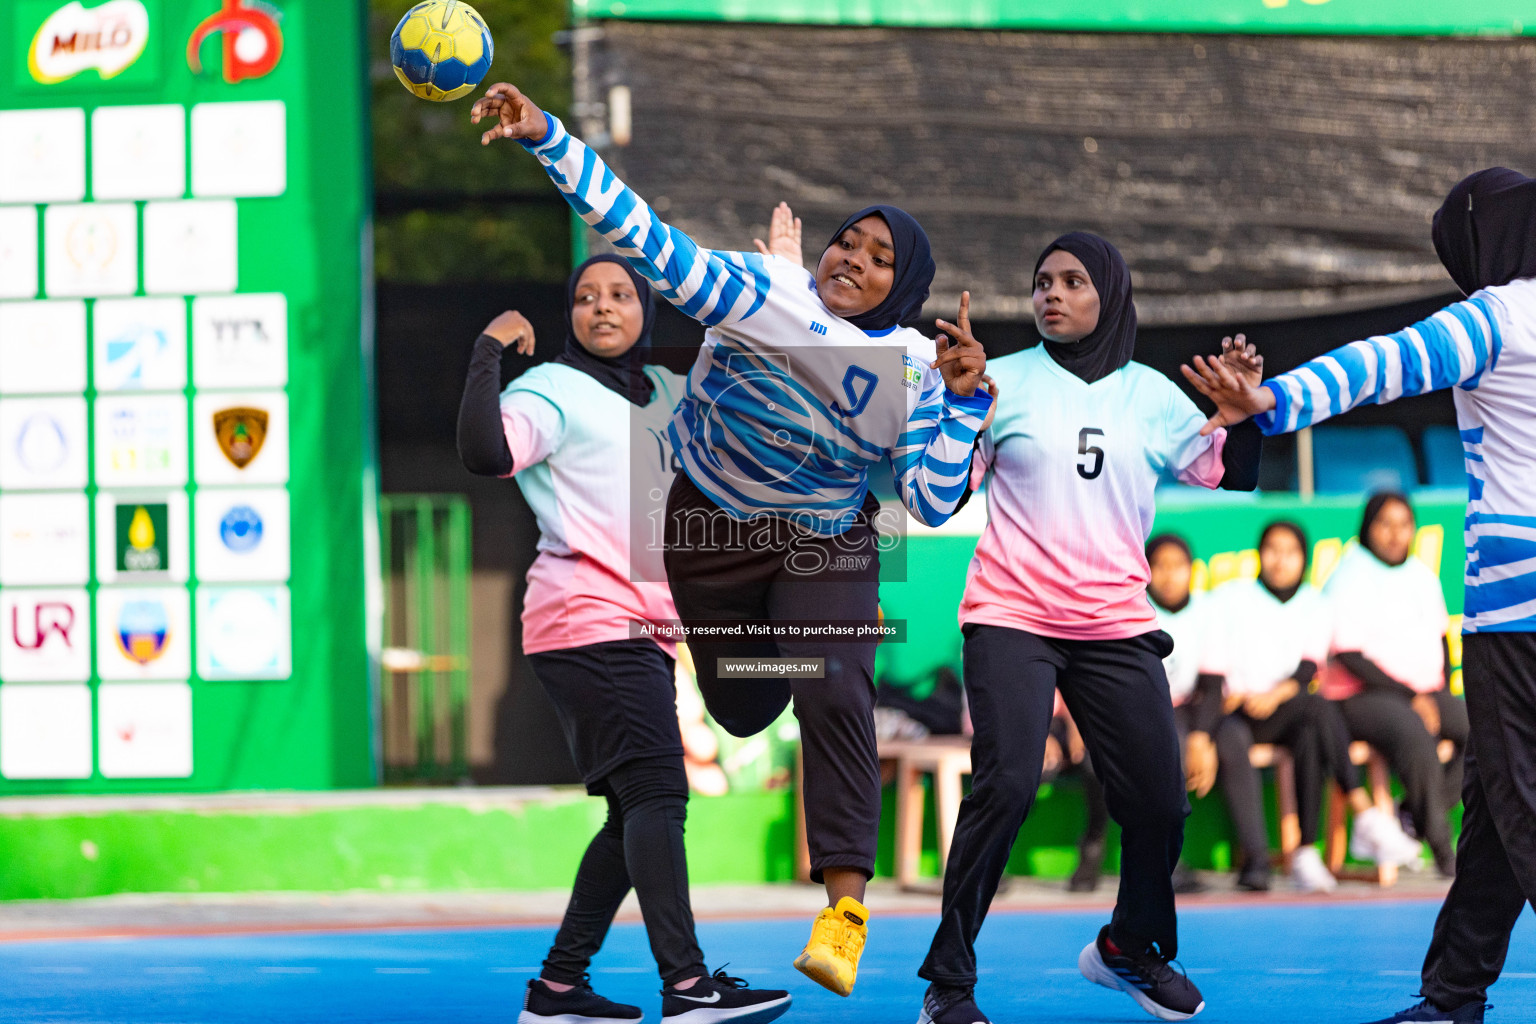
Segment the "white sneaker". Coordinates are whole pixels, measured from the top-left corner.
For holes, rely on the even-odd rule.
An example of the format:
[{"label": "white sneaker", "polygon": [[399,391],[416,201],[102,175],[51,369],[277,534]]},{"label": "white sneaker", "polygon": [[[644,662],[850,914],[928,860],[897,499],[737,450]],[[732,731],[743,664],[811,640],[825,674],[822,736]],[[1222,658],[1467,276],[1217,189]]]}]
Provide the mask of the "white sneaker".
[{"label": "white sneaker", "polygon": [[1422,860],[1423,844],[1406,835],[1398,821],[1374,806],[1354,816],[1353,832],[1350,843],[1350,854],[1358,860],[1367,860],[1382,864],[1409,866]]},{"label": "white sneaker", "polygon": [[1325,865],[1318,850],[1315,846],[1306,845],[1299,848],[1292,856],[1291,871],[1292,880],[1296,888],[1304,892],[1333,892],[1339,883]]}]

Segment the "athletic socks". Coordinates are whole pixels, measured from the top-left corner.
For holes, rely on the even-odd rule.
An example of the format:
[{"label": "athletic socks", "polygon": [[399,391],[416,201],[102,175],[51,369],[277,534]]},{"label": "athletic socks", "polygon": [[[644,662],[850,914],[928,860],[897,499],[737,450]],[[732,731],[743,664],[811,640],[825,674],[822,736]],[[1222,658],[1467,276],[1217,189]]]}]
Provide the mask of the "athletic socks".
[{"label": "athletic socks", "polygon": [[1079,969],[1085,978],[1104,987],[1125,992],[1147,1012],[1164,1021],[1186,1021],[1204,1009],[1205,1003],[1196,986],[1183,974],[1170,967],[1168,960],[1149,948],[1138,951],[1121,950],[1109,937],[1108,925],[1100,930],[1098,938],[1083,949],[1079,958]]},{"label": "athletic socks", "polygon": [[539,979],[529,981],[524,1003],[517,1024],[634,1024],[642,1019],[643,1013],[639,1007],[613,1002],[595,993],[584,975],[581,983],[566,992],[558,992],[550,988]]},{"label": "athletic socks", "polygon": [[729,1021],[739,1024],[764,1024],[779,1017],[791,1007],[791,996],[784,990],[753,990],[741,979],[727,976],[720,968],[711,976],[703,977],[684,991],[668,986],[662,989],[662,1020],[674,1024],[712,1024]]}]

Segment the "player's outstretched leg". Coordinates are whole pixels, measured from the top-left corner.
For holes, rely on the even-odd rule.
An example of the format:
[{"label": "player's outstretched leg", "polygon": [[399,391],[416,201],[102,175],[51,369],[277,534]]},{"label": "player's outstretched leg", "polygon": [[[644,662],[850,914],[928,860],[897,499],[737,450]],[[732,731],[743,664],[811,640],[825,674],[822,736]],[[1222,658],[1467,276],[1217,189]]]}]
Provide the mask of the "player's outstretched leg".
[{"label": "player's outstretched leg", "polygon": [[1171,875],[1182,848],[1184,819],[1188,810],[1173,710],[1162,662],[1172,645],[1165,633],[1154,632],[1122,640],[1068,642],[1069,660],[1058,684],[1103,782],[1110,815],[1122,825],[1121,883],[1112,920],[1080,953],[1078,966],[1085,979],[1126,993],[1145,1011],[1164,1021],[1187,1020],[1206,1005],[1196,986],[1170,964],[1179,947]]},{"label": "player's outstretched leg", "polygon": [[971,754],[973,770],[971,791],[962,801],[945,874],[940,920],[918,975],[930,982],[918,1020],[922,1024],[988,1024],[973,996],[978,977],[975,945],[1018,834],[1038,792],[1058,675],[1066,660],[1059,642],[1014,629],[977,623],[964,626],[964,671],[974,731]]},{"label": "player's outstretched leg", "polygon": [[[879,762],[873,715],[875,696],[873,673],[876,644],[869,642],[780,641],[782,657],[823,660],[823,678],[798,678],[791,681],[795,714],[800,724],[803,756],[807,839],[813,880],[825,882],[831,906],[823,908],[815,919],[808,944],[793,963],[798,970],[832,992],[845,997],[851,993],[868,933],[869,911],[863,903],[864,887],[874,868],[881,798]],[[868,503],[858,522],[834,542],[805,541],[825,548],[826,565],[813,574],[798,574],[790,562],[776,579],[769,595],[770,614],[778,622],[798,617],[813,622],[876,622],[878,615],[878,540],[869,519],[873,506]],[[832,556],[841,552],[869,554],[861,569],[833,568]]]}]

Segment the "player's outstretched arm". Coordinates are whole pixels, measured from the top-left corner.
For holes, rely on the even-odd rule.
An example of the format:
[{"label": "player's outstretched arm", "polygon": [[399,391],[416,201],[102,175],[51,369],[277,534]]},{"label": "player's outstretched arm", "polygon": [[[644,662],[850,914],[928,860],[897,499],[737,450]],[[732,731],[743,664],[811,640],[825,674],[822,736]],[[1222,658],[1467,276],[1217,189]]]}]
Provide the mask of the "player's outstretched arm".
[{"label": "player's outstretched arm", "polygon": [[1243,343],[1242,335],[1223,340],[1223,355],[1218,357],[1194,356],[1194,368],[1187,364],[1181,365],[1181,372],[1199,392],[1216,404],[1217,410],[1200,431],[1202,436],[1207,436],[1219,428],[1236,425],[1275,408],[1276,400],[1272,392],[1260,384],[1262,364],[1254,371],[1246,368],[1238,356],[1231,355],[1232,348]]},{"label": "player's outstretched arm", "polygon": [[600,233],[635,270],[651,282],[657,293],[689,316],[709,326],[736,323],[759,310],[771,284],[760,255],[720,252],[703,248],[682,231],[663,222],[638,194],[626,186],[592,150],[565,130],[559,119],[541,110],[510,83],[496,83],[473,106],[470,119],[477,124],[491,118],[496,122],[482,133],[483,145],[502,137],[517,140],[540,160],[549,176],[581,219]]},{"label": "player's outstretched arm", "polygon": [[1266,435],[1292,431],[1320,422],[1362,404],[1377,404],[1453,386],[1476,388],[1483,373],[1497,364],[1502,345],[1503,304],[1496,298],[1483,291],[1397,333],[1351,342],[1253,388],[1238,380],[1232,366],[1196,356],[1196,369],[1181,367],[1187,380],[1218,404],[1218,412],[1207,425],[1207,431],[1252,415]]}]

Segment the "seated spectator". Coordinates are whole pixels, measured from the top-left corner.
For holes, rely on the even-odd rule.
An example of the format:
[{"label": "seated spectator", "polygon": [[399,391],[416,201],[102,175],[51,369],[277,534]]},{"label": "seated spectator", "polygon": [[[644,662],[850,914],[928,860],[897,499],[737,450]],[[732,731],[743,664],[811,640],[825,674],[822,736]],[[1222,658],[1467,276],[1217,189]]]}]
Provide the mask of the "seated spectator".
[{"label": "seated spectator", "polygon": [[1222,787],[1238,834],[1241,868],[1237,885],[1250,891],[1269,888],[1269,851],[1260,778],[1249,757],[1254,742],[1285,746],[1294,760],[1301,843],[1292,860],[1292,880],[1302,891],[1330,891],[1338,884],[1323,862],[1317,846],[1323,789],[1329,777],[1346,793],[1355,816],[1351,851],[1358,859],[1402,863],[1418,858],[1418,844],[1407,837],[1395,819],[1374,808],[1349,757],[1349,736],[1340,710],[1309,686],[1327,654],[1329,636],[1321,594],[1303,580],[1310,548],[1300,526],[1280,521],[1266,526],[1259,543],[1260,574],[1257,580],[1237,580],[1220,587],[1210,598],[1219,604],[1223,624],[1220,634],[1221,655],[1212,660],[1224,676],[1225,716],[1217,727],[1216,742]]},{"label": "seated spectator", "polygon": [[[1427,841],[1439,871],[1448,878],[1455,873],[1447,812],[1460,801],[1462,753],[1470,729],[1464,702],[1449,693],[1448,615],[1440,582],[1432,569],[1409,555],[1417,529],[1413,508],[1403,494],[1387,492],[1375,494],[1366,505],[1360,533],[1360,547],[1348,553],[1323,590],[1330,603],[1333,627],[1332,651],[1322,693],[1338,702],[1351,735],[1380,751],[1404,784],[1404,806],[1415,834]],[[1456,755],[1443,767],[1436,752],[1440,738],[1454,742]]]}]

